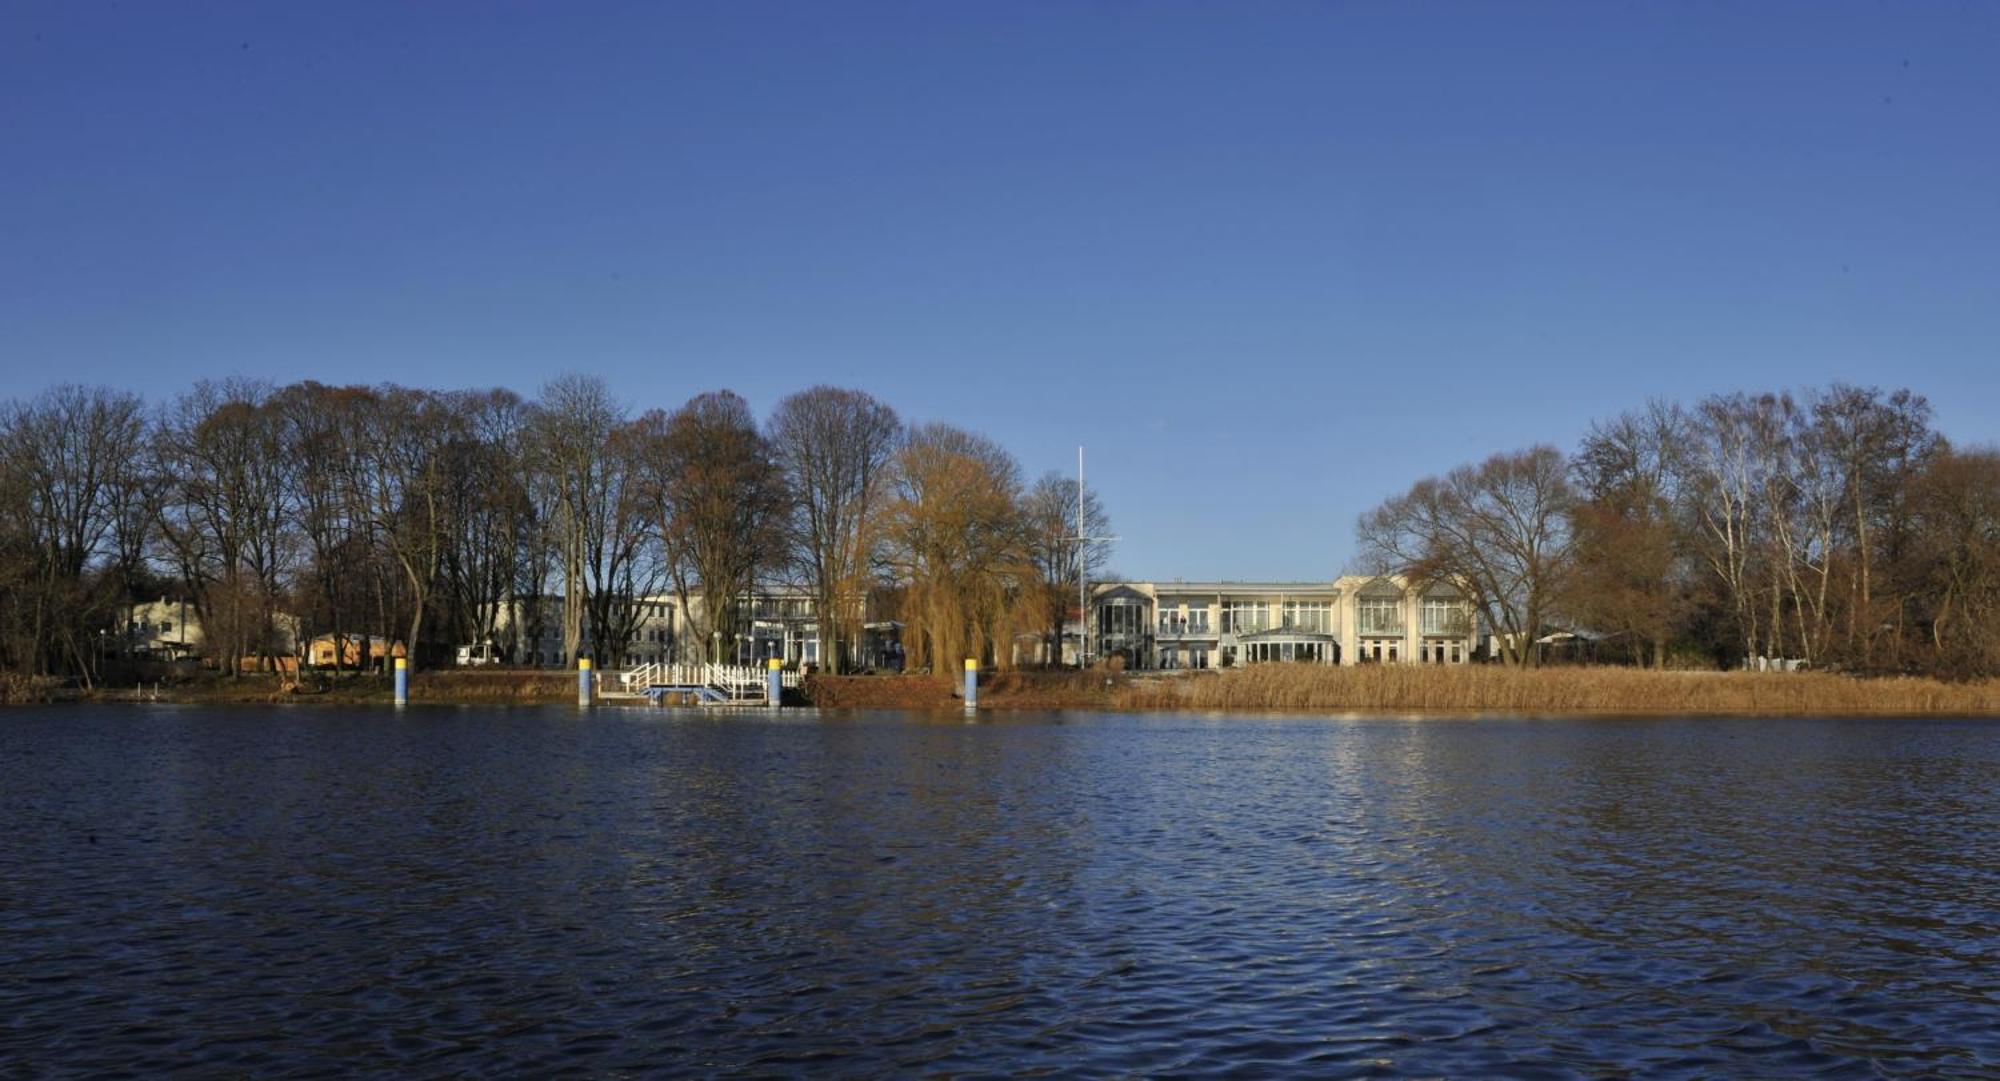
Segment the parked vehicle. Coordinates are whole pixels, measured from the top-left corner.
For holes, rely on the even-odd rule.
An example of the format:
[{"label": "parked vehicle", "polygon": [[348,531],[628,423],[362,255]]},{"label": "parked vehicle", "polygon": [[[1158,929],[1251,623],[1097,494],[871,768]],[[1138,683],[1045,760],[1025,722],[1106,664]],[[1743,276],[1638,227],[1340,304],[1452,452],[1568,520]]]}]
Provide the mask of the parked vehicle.
[{"label": "parked vehicle", "polygon": [[498,648],[490,642],[472,645],[461,645],[456,648],[456,665],[463,667],[473,667],[498,665],[503,662]]}]

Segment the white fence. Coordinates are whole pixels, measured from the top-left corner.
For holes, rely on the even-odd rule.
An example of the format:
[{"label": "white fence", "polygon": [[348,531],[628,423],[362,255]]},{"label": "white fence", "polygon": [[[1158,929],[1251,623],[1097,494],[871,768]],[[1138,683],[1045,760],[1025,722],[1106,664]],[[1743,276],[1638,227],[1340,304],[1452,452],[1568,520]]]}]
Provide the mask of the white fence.
[{"label": "white fence", "polygon": [[[693,688],[711,688],[730,700],[763,700],[766,695],[768,672],[764,669],[748,666],[708,664],[678,664],[653,661],[620,673],[619,680],[625,693],[642,694],[654,687]],[[795,670],[780,671],[780,683],[783,688],[796,690],[801,684],[801,673]]]}]

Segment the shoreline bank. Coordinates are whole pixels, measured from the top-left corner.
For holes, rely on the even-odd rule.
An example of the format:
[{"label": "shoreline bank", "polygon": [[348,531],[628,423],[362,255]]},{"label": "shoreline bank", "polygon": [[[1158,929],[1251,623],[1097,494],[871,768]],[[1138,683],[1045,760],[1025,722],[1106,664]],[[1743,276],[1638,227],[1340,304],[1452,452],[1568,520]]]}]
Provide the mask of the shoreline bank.
[{"label": "shoreline bank", "polygon": [[[1524,671],[1486,666],[1457,667],[1269,665],[1222,671],[1158,673],[1007,671],[989,673],[981,680],[981,711],[1080,710],[1086,711],[1293,714],[1356,713],[1468,715],[1931,716],[2000,717],[2000,679],[1954,684],[1921,677],[1866,677],[1827,673],[1663,672],[1607,667],[1563,667]],[[295,684],[274,675],[204,676],[192,680],[134,688],[76,689],[17,679],[0,701],[19,704],[68,701],[104,703],[392,705],[393,693],[388,676],[350,676]],[[414,674],[410,699],[416,705],[558,705],[575,703],[575,676],[566,672],[443,669]],[[810,676],[796,705],[838,710],[961,711],[957,681],[929,675]]]},{"label": "shoreline bank", "polygon": [[[1000,672],[981,681],[981,709],[1087,709],[1114,712],[1394,713],[1450,715],[1964,716],[2000,717],[2000,679],[1960,684],[1919,677],[1864,677],[1832,673],[1664,672],[1608,667],[1558,667],[1524,671],[1492,666],[1358,666],[1267,665],[1223,671],[1161,673]],[[807,682],[808,693],[821,708],[884,708],[948,710],[960,707],[953,682],[941,677],[818,677]]]}]

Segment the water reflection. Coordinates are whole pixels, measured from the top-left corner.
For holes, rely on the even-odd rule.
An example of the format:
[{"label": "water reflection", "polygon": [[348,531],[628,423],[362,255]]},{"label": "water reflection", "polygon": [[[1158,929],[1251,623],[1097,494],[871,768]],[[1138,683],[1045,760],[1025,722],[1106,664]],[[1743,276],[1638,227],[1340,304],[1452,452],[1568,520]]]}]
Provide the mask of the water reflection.
[{"label": "water reflection", "polygon": [[0,1058],[34,1069],[288,1073],[362,1069],[396,1072],[1124,1073],[1981,1076],[2000,1070],[2000,1003],[1986,973],[1997,959],[2000,747],[1985,724],[1923,721],[1561,721],[1025,716],[978,724],[878,715],[743,717],[617,710],[264,711],[125,708],[0,714]]}]

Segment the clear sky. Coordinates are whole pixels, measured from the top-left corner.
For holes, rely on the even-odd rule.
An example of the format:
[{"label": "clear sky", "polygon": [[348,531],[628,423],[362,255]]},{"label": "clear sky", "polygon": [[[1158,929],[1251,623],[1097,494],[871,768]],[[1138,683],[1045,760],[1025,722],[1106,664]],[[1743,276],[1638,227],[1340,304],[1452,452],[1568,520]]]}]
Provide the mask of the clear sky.
[{"label": "clear sky", "polygon": [[1113,565],[1133,577],[1329,578],[1350,562],[1355,515],[1424,474],[1538,440],[1570,446],[1590,421],[1659,396],[1851,382],[1915,387],[1961,443],[2000,437],[2000,4],[727,4],[115,4],[10,0],[0,23],[0,398],[67,381],[125,385],[162,398],[204,375],[512,387],[527,393],[564,370],[603,374],[637,411],[728,386],[763,412],[784,393],[821,380],[871,390],[912,419],[954,421],[999,438],[1035,473],[1072,468],[1079,442],[1122,538]]}]

